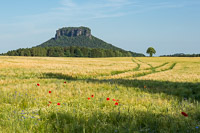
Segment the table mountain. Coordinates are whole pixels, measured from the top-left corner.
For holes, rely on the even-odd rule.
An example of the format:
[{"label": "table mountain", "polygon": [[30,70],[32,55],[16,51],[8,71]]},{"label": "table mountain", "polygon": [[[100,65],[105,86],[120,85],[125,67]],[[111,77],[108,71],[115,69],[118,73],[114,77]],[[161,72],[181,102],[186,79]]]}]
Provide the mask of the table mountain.
[{"label": "table mountain", "polygon": [[82,47],[97,48],[109,49],[118,50],[122,50],[122,49],[112,45],[112,44],[107,43],[100,39],[99,39],[91,34],[91,30],[89,28],[85,27],[65,27],[56,31],[56,33],[55,37],[45,42],[40,45],[36,46],[39,47],[51,47],[60,46],[64,47],[69,46],[78,46]]}]

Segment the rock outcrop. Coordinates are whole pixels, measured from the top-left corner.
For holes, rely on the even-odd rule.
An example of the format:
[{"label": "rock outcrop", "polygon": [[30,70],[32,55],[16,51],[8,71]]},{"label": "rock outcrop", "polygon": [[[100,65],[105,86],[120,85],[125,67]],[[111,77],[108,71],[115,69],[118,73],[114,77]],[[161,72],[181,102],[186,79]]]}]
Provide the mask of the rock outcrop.
[{"label": "rock outcrop", "polygon": [[56,39],[62,36],[74,37],[81,36],[85,36],[91,38],[92,34],[91,36],[91,30],[89,28],[85,27],[65,27],[67,28],[62,28],[56,31],[55,39]]}]

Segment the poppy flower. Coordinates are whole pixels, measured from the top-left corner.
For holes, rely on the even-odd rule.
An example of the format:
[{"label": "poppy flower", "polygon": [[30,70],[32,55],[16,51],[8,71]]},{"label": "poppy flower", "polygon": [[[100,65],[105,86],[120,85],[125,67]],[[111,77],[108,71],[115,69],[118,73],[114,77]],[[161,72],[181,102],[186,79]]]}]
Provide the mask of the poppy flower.
[{"label": "poppy flower", "polygon": [[114,98],[113,101],[116,101]]},{"label": "poppy flower", "polygon": [[47,105],[50,106],[50,104]]},{"label": "poppy flower", "polygon": [[37,86],[40,86],[40,84],[37,84]]},{"label": "poppy flower", "polygon": [[57,103],[57,105],[60,105],[60,103]]},{"label": "poppy flower", "polygon": [[143,87],[146,88],[146,86]]},{"label": "poppy flower", "polygon": [[117,101],[119,101],[118,99]]},{"label": "poppy flower", "polygon": [[50,104],[53,102],[49,101]]},{"label": "poppy flower", "polygon": [[51,93],[51,91],[48,92]]},{"label": "poppy flower", "polygon": [[66,84],[66,80],[64,83]]},{"label": "poppy flower", "polygon": [[91,95],[91,97],[94,97],[94,95]]},{"label": "poppy flower", "polygon": [[90,98],[87,99],[90,100]]},{"label": "poppy flower", "polygon": [[107,98],[107,101],[111,99],[109,98]]},{"label": "poppy flower", "polygon": [[117,101],[115,104],[116,105],[118,105]]},{"label": "poppy flower", "polygon": [[184,112],[180,113],[186,117],[189,115]]}]

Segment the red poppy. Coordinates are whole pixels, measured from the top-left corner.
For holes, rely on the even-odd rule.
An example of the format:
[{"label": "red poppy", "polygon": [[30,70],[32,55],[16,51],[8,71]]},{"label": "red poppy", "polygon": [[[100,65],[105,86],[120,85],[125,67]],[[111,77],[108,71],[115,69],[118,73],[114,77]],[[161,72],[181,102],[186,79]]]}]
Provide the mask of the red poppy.
[{"label": "red poppy", "polygon": [[184,112],[180,113],[186,117],[189,115]]},{"label": "red poppy", "polygon": [[60,105],[60,103],[57,103],[57,105]]},{"label": "red poppy", "polygon": [[64,83],[66,84],[66,80]]},{"label": "red poppy", "polygon": [[87,99],[90,100],[90,98]]},{"label": "red poppy", "polygon": [[94,95],[91,95],[91,97],[94,97]]},{"label": "red poppy", "polygon": [[117,101],[119,101],[118,99]]},{"label": "red poppy", "polygon": [[118,105],[117,101],[115,104],[116,105]]},{"label": "red poppy", "polygon": [[50,104],[47,105],[50,106]]},{"label": "red poppy", "polygon": [[143,87],[146,88],[146,86]]},{"label": "red poppy", "polygon": [[107,98],[107,101],[111,99],[109,98]]},{"label": "red poppy", "polygon": [[48,92],[51,93],[51,91]]},{"label": "red poppy", "polygon": [[37,86],[40,86],[40,84],[37,84]]},{"label": "red poppy", "polygon": [[114,98],[113,101],[116,101]]},{"label": "red poppy", "polygon": [[49,101],[50,104],[53,102]]}]

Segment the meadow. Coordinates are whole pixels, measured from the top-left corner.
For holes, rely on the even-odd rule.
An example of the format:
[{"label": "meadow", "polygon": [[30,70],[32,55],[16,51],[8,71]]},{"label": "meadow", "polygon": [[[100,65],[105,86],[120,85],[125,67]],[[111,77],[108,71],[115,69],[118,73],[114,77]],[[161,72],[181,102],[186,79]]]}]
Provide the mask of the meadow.
[{"label": "meadow", "polygon": [[94,58],[67,58],[45,57],[14,57],[0,56],[0,132],[11,132],[22,133],[26,132],[45,133],[49,132],[84,133],[178,133],[196,133],[200,132],[200,107],[199,103],[200,97],[200,58],[196,57],[192,58],[184,57],[138,57]]}]

